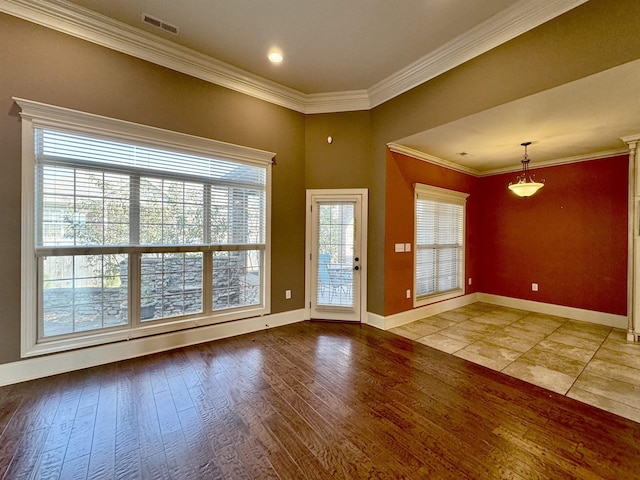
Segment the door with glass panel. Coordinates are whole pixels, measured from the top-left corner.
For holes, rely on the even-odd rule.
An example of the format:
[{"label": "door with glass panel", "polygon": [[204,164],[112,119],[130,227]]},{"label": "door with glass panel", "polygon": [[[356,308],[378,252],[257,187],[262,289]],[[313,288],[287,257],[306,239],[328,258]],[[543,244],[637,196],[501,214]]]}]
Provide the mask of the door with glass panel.
[{"label": "door with glass panel", "polygon": [[308,250],[307,291],[311,318],[320,319],[350,321],[361,321],[361,314],[366,311],[366,253],[365,230],[367,192],[362,190],[314,190],[308,192],[307,246]]}]

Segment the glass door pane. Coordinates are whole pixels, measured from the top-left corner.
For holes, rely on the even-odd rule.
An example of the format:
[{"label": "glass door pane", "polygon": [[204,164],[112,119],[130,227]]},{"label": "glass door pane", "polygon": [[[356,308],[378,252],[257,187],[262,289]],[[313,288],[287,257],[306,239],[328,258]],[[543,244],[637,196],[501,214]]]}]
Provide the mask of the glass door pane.
[{"label": "glass door pane", "polygon": [[317,203],[317,222],[318,246],[317,255],[316,302],[318,306],[328,306],[354,308],[354,254],[355,232],[355,211],[353,202],[344,203],[331,202],[329,203]]}]

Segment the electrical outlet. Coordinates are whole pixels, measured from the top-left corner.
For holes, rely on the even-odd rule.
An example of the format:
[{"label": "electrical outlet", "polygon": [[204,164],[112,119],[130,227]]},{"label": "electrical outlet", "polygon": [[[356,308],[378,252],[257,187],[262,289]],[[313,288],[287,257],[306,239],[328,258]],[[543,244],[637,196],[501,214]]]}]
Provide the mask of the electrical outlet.
[{"label": "electrical outlet", "polygon": [[472,279],[470,276],[468,279],[468,285],[472,285]]},{"label": "electrical outlet", "polygon": [[406,298],[409,299],[411,298],[411,291],[412,290],[408,289],[406,291]]},{"label": "electrical outlet", "polygon": [[538,284],[536,283],[532,283],[532,291],[537,292],[538,290]]},{"label": "electrical outlet", "polygon": [[285,299],[291,299],[291,290],[286,290],[285,293]]}]

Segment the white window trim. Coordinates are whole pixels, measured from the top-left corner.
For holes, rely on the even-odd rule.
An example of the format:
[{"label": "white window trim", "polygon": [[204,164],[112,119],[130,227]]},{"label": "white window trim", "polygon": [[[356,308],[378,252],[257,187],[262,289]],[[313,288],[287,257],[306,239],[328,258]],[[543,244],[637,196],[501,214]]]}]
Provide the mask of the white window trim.
[{"label": "white window trim", "polygon": [[[414,255],[413,262],[414,266],[413,277],[413,307],[415,308],[443,301],[464,295],[465,289],[464,281],[465,275],[466,239],[466,200],[470,194],[428,185],[416,183],[414,187]],[[419,197],[422,198],[460,205],[463,207],[462,225],[463,253],[460,268],[460,277],[462,280],[462,284],[460,288],[442,293],[437,293],[422,298],[418,298],[417,293],[416,269],[418,248],[417,247],[417,233],[416,202]]]},{"label": "white window trim", "polygon": [[[271,284],[271,188],[272,164],[275,153],[110,118],[14,97],[13,99],[21,109],[22,125],[22,160],[21,237],[21,354],[23,358],[52,353],[155,334],[258,316],[270,313]],[[122,330],[88,333],[80,338],[65,338],[38,343],[37,329],[38,321],[38,287],[37,276],[38,260],[35,254],[35,166],[34,129],[44,127],[61,128],[75,132],[122,140],[134,141],[138,144],[171,149],[266,167],[267,182],[266,191],[266,209],[263,304],[259,307],[251,306],[222,313],[217,312],[182,318],[156,325],[144,325]]]}]

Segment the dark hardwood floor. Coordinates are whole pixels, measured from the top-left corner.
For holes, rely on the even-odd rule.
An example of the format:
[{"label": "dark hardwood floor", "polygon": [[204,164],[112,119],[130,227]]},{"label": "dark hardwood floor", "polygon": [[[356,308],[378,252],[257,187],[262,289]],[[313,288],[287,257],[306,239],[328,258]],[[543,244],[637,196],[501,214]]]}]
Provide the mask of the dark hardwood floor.
[{"label": "dark hardwood floor", "polygon": [[478,479],[493,478],[540,479],[640,479],[640,424],[633,422],[370,326],[334,323],[306,322],[271,330],[11,386],[0,388],[0,478],[181,479],[325,479],[338,478]]}]

